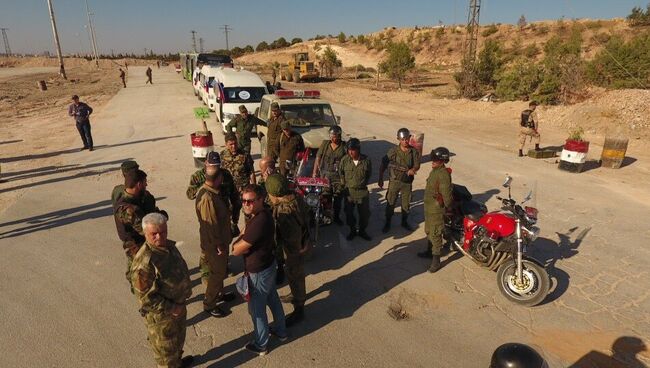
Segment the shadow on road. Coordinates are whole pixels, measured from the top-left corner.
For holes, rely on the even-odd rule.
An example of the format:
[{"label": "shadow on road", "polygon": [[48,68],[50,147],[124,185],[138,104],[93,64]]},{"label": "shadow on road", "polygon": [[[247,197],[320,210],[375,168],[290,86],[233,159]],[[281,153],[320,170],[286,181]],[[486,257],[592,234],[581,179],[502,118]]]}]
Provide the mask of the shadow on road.
[{"label": "shadow on road", "polygon": [[622,336],[615,340],[611,349],[612,355],[610,356],[598,351],[591,351],[569,366],[569,368],[589,368],[594,367],[625,368],[647,368],[647,365],[640,361],[637,355],[649,349],[641,338],[630,336]]},{"label": "shadow on road", "polygon": [[83,166],[77,164],[73,164],[57,166],[47,166],[28,170],[13,172],[3,173],[3,178],[7,178],[7,182],[27,179],[42,176],[63,173],[71,171],[88,169],[106,165],[119,165],[125,160],[115,160],[106,162],[94,163]]},{"label": "shadow on road", "polygon": [[[0,189],[0,193],[8,192],[10,191],[28,188],[38,186],[50,184],[59,182],[92,176],[105,174],[111,172],[120,170],[119,165],[118,167],[106,168],[99,170],[92,170],[79,172],[72,175],[68,176],[53,178],[37,182],[30,183],[19,185],[12,187]],[[118,161],[122,163],[122,160]]]}]

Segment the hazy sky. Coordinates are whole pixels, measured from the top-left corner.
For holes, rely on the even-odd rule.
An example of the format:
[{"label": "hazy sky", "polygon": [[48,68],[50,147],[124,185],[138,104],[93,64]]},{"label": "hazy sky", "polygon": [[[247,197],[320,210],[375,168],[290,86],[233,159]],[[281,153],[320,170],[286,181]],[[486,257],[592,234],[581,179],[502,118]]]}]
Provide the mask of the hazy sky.
[{"label": "hazy sky", "polygon": [[[373,32],[388,26],[434,25],[441,21],[447,23],[466,23],[468,0],[359,0],[338,1],[247,0],[241,1],[169,0],[88,0],[94,18],[99,52],[128,52],[142,53],[145,48],[159,52],[175,52],[191,48],[190,30],[195,29],[203,39],[206,51],[225,47],[225,37],[219,27],[227,23],[234,29],[229,37],[230,46],[256,45],[263,40],[269,42],[282,36],[290,40],[294,37],[310,38],[318,34],[357,34]],[[561,18],[602,18],[625,17],[634,6],[646,7],[648,0],[482,0],[481,24],[497,22],[515,23],[522,13],[529,21]],[[12,51],[17,53],[54,52],[53,40],[46,0],[0,0],[0,27],[9,28],[8,35]],[[88,50],[90,41],[84,26],[87,22],[84,0],[52,0],[64,54]]]}]

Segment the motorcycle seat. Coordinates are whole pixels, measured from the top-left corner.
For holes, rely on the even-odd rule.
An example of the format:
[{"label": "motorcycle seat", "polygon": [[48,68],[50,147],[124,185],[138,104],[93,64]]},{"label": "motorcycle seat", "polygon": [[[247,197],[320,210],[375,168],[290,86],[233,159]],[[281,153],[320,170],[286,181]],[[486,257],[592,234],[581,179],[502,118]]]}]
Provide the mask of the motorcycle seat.
[{"label": "motorcycle seat", "polygon": [[477,221],[488,211],[484,204],[471,200],[469,201],[462,202],[460,207],[463,215],[473,221]]},{"label": "motorcycle seat", "polygon": [[483,213],[481,212],[475,212],[473,213],[472,213],[465,215],[467,218],[474,222],[477,222],[483,215]]}]

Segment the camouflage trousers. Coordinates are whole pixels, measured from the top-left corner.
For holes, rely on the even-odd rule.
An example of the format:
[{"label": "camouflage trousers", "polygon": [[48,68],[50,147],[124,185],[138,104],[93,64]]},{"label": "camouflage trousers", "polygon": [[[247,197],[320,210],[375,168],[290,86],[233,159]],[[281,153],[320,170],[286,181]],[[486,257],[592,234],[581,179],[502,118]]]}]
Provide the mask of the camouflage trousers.
[{"label": "camouflage trousers", "polygon": [[304,257],[297,253],[298,249],[289,251],[285,248],[286,256],[286,260],[285,269],[288,282],[291,292],[293,301],[291,302],[295,306],[304,306],[306,299],[305,271],[304,270]]},{"label": "camouflage trousers", "polygon": [[148,340],[153,351],[156,362],[159,367],[180,368],[186,334],[186,324],[187,312],[186,307],[183,307],[183,311],[178,317],[174,317],[168,314],[150,312],[145,315],[145,323],[148,333]]},{"label": "camouflage trousers", "polygon": [[443,244],[444,224],[444,220],[443,213],[431,213],[425,212],[425,231],[429,244],[434,255],[441,255],[442,251]]},{"label": "camouflage trousers", "polygon": [[524,150],[523,149],[526,143],[527,139],[529,139],[532,143],[539,144],[540,142],[540,135],[538,132],[531,128],[525,127],[521,127],[519,134],[519,137],[520,149]]},{"label": "camouflage trousers", "polygon": [[206,289],[203,304],[204,310],[210,310],[216,307],[217,303],[221,297],[224,286],[224,281],[227,275],[228,251],[218,256],[216,249],[208,251],[202,250],[199,262],[202,283],[205,285]]},{"label": "camouflage trousers", "polygon": [[408,217],[410,209],[411,201],[412,188],[412,184],[403,182],[396,180],[391,180],[390,179],[386,196],[386,207],[385,214],[386,218],[390,218],[394,213],[394,208],[397,201],[397,197],[401,195],[401,212],[403,217]]}]

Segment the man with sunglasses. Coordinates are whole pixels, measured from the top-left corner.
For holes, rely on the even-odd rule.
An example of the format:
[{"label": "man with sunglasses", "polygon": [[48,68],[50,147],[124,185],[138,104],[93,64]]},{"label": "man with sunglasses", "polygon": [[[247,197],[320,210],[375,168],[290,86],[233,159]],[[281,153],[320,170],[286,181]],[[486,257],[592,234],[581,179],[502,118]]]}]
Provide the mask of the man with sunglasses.
[{"label": "man with sunglasses", "polygon": [[402,217],[401,224],[403,228],[409,231],[413,231],[413,229],[407,221],[409,216],[413,179],[420,167],[420,156],[417,150],[411,146],[409,142],[411,136],[410,131],[406,128],[400,128],[397,133],[397,137],[399,144],[391,148],[388,152],[382,159],[379,171],[379,175],[378,186],[383,189],[384,185],[384,171],[389,167],[389,183],[386,197],[385,224],[382,230],[385,234],[389,231],[391,226],[391,219],[394,213],[394,209],[398,195],[401,195],[401,209]]}]

